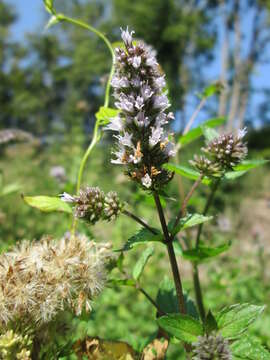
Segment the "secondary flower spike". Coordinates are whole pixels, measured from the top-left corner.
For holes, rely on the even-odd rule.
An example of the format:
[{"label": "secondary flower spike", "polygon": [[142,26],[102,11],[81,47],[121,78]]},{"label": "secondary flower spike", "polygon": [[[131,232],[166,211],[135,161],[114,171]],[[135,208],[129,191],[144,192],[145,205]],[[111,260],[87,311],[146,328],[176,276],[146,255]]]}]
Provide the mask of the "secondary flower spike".
[{"label": "secondary flower spike", "polygon": [[129,32],[128,28],[122,31],[122,38],[126,49],[116,48],[116,67],[114,76],[111,83],[114,89],[115,105],[120,111],[119,115],[112,119],[106,129],[117,132],[114,136],[117,140],[117,144],[113,154],[112,163],[126,165],[128,174],[130,178],[138,182],[146,189],[157,189],[168,182],[174,174],[162,168],[162,165],[168,161],[170,157],[175,155],[174,144],[169,140],[169,136],[164,129],[164,125],[174,118],[173,114],[166,111],[170,106],[168,98],[164,89],[166,85],[165,79],[157,62],[155,52],[148,46],[141,42],[133,43],[132,37],[134,32]]}]

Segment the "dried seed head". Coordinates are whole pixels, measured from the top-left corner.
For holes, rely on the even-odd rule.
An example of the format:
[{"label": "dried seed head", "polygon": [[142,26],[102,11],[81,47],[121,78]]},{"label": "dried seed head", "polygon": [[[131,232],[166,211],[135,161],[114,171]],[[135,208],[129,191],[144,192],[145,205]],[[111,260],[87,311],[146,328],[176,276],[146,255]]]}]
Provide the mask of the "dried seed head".
[{"label": "dried seed head", "polygon": [[43,323],[47,323],[59,312],[67,308],[71,308],[79,315],[84,308],[88,311],[91,307],[90,303],[94,297],[98,295],[103,288],[106,277],[105,265],[112,255],[108,245],[94,243],[84,236],[71,236],[67,235],[58,241],[45,238],[38,242],[29,242],[25,241],[11,251],[0,255],[0,325],[4,327],[17,322],[35,327]]},{"label": "dried seed head", "polygon": [[198,342],[193,344],[194,348],[194,354],[192,358],[194,360],[232,360],[232,355],[230,350],[228,341],[220,335],[212,334],[213,335],[198,336]]},{"label": "dried seed head", "polygon": [[104,207],[105,194],[97,187],[87,187],[84,189],[80,190],[79,196],[74,196],[75,202],[75,216],[81,219],[84,219],[92,224],[96,224],[95,223],[102,218]]},{"label": "dried seed head", "polygon": [[204,156],[202,156],[194,155],[194,160],[190,160],[190,164],[194,166],[199,172],[205,176],[212,177],[218,177],[222,176],[223,172],[221,167],[218,163],[214,162],[213,161],[208,159]]},{"label": "dried seed head", "polygon": [[115,105],[120,111],[119,115],[111,120],[110,124],[107,126],[107,130],[116,131],[119,135],[115,135],[117,142],[112,163],[125,165],[127,169],[126,173],[130,176],[131,179],[136,181],[145,189],[156,189],[167,183],[172,177],[172,173],[162,168],[162,165],[168,161],[170,157],[175,155],[174,145],[169,138],[163,126],[173,119],[173,114],[166,111],[170,105],[164,89],[166,85],[165,79],[157,62],[155,51],[140,41],[134,45],[132,37],[133,33],[127,29],[121,33],[125,48],[116,48],[116,70],[112,82],[112,86],[114,89]]},{"label": "dried seed head", "polygon": [[208,147],[201,149],[206,153],[213,159],[213,161],[220,165],[224,171],[232,170],[234,166],[235,166],[243,161],[247,155],[248,151],[246,144],[242,141],[246,133],[246,129],[237,131],[239,132],[236,135],[232,134],[225,134],[221,135],[210,142],[207,146]]},{"label": "dried seed head", "polygon": [[30,133],[17,129],[5,129],[0,131],[0,145],[3,144],[5,144],[14,141],[20,142],[21,141],[33,141],[34,139],[34,137]]},{"label": "dried seed head", "polygon": [[121,212],[123,208],[123,205],[120,200],[116,192],[111,191],[106,195],[104,205],[104,219],[108,220],[109,221],[116,219],[116,218]]}]

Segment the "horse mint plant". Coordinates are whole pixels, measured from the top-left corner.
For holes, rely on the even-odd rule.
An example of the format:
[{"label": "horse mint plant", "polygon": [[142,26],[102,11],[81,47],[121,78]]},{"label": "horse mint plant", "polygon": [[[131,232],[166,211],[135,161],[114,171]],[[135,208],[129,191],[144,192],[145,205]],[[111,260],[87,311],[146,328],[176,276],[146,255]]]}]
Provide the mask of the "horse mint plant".
[{"label": "horse mint plant", "polygon": [[[87,312],[91,310],[92,303],[106,286],[114,287],[126,286],[130,288],[130,293],[138,291],[154,309],[151,330],[156,329],[155,338],[151,343],[151,359],[165,359],[170,340],[175,338],[180,341],[176,344],[187,359],[201,360],[270,359],[270,354],[265,348],[248,337],[248,328],[264,310],[264,306],[245,303],[227,307],[217,312],[207,309],[199,274],[199,267],[202,262],[215,259],[230,248],[229,242],[217,246],[210,238],[204,238],[204,223],[211,220],[213,216],[207,216],[215,195],[227,172],[234,172],[239,175],[259,165],[250,159],[246,167],[247,145],[243,140],[247,129],[240,130],[235,134],[220,134],[205,126],[205,133],[201,127],[197,133],[206,135],[206,146],[202,149],[204,155],[195,155],[191,163],[194,168],[189,168],[181,158],[181,164],[169,163],[180,148],[175,146],[165,127],[175,116],[168,110],[170,105],[166,88],[165,75],[158,64],[155,51],[141,40],[133,40],[134,31],[121,30],[123,44],[114,49],[108,38],[98,30],[78,20],[57,13],[53,1],[45,0],[45,6],[51,17],[49,27],[61,22],[67,22],[89,30],[100,38],[106,45],[112,60],[111,69],[106,86],[104,103],[97,113],[92,139],[81,160],[74,195],[65,192],[60,196],[28,196],[23,199],[33,207],[46,212],[59,212],[71,217],[72,225],[68,233],[56,241],[45,235],[40,241],[24,242],[0,256],[0,323],[2,330],[0,340],[5,338],[4,333],[11,329],[16,335],[18,327],[23,336],[31,329],[34,347],[32,359],[38,359],[40,334],[50,333],[50,324],[67,309],[81,317],[84,323],[90,323]],[[127,186],[125,190],[127,201],[122,201],[114,190],[106,194],[98,187],[82,186],[83,174],[92,151],[104,134],[104,130],[112,130],[115,143],[111,163],[123,165],[133,187]],[[93,235],[93,228],[99,220],[111,221],[124,214],[141,226],[136,233],[126,239],[119,250],[119,244],[102,243],[77,233],[78,219],[83,220],[79,227]],[[145,287],[142,274],[149,264],[150,259],[156,257],[155,247],[158,243],[160,251],[167,252],[168,260],[163,262],[162,272],[168,271],[174,280],[161,283],[155,299]],[[137,207],[132,212],[130,200],[136,186],[146,190],[151,203],[153,212],[148,222],[136,213]],[[175,171],[193,182],[189,190],[172,204],[166,193],[171,191],[167,186],[173,178]],[[202,183],[210,187],[202,213],[192,212],[189,201]],[[180,269],[180,259],[190,261],[193,273],[194,302],[184,289],[183,275]],[[144,358],[145,351],[138,353],[128,345],[129,353],[121,353],[121,360],[128,357],[132,360]],[[211,86],[203,92],[203,102],[220,91],[221,86]],[[183,133],[189,143],[195,135],[189,132],[196,116],[192,115]],[[59,357],[73,355],[71,346],[63,351],[59,344]],[[138,244],[137,256],[132,256],[127,267],[125,259]],[[109,108],[111,85],[116,108]],[[86,337],[85,341],[77,341],[75,346],[94,343]],[[96,354],[95,347],[88,346],[88,355]],[[86,349],[83,345],[77,352],[84,357]],[[115,343],[111,340],[108,351],[111,355]],[[217,308],[223,306],[217,296]],[[79,337],[77,333],[71,337],[70,342]],[[114,311],[114,306],[109,306],[105,311]],[[27,357],[31,350],[27,347],[24,351]],[[2,142],[6,142],[7,134],[3,135]],[[250,348],[256,357],[250,357]],[[241,173],[236,167],[241,164]],[[166,196],[166,203],[160,196]],[[160,339],[161,334],[167,341]],[[190,227],[196,228],[192,233]]]}]

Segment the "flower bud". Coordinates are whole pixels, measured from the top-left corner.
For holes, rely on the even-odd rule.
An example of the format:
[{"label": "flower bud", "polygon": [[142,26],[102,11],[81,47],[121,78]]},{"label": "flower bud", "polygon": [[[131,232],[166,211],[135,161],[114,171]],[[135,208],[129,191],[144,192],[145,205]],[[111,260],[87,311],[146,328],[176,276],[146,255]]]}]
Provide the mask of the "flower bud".
[{"label": "flower bud", "polygon": [[102,218],[103,213],[105,196],[103,191],[102,191],[97,187],[87,187],[79,192],[79,196],[74,197],[75,201],[75,211],[74,213],[77,218],[84,219],[92,224],[96,224],[95,223]]},{"label": "flower bud", "polygon": [[193,344],[194,348],[194,354],[192,358],[194,360],[210,360],[214,359],[225,360],[232,360],[232,355],[230,350],[228,341],[220,335],[212,334],[213,335],[198,336],[198,342]]},{"label": "flower bud", "polygon": [[248,151],[246,144],[242,141],[246,133],[246,129],[237,131],[239,132],[236,135],[232,134],[223,134],[208,143],[207,147],[202,149],[206,153],[210,155],[213,161],[217,163],[221,166],[224,171],[232,170],[234,166],[235,166],[243,161],[247,155]]},{"label": "flower bud", "polygon": [[194,160],[190,160],[190,164],[194,166],[199,172],[205,176],[212,177],[218,177],[222,176],[222,169],[218,163],[213,162],[213,161],[208,159],[204,156],[200,155],[201,156],[195,155],[194,156]]},{"label": "flower bud", "polygon": [[116,219],[116,218],[121,212],[123,208],[123,205],[120,200],[116,192],[111,191],[106,195],[104,205],[104,219],[108,220],[109,221]]}]

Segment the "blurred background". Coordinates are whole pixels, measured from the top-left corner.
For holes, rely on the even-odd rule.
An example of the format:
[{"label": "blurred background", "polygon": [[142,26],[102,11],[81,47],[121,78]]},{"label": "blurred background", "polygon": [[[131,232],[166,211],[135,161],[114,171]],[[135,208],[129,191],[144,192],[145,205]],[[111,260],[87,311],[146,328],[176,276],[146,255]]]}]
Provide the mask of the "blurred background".
[{"label": "blurred background", "polygon": [[[40,239],[45,233],[59,238],[70,228],[70,219],[66,215],[44,214],[26,206],[19,195],[57,195],[65,191],[74,193],[80,160],[91,139],[96,113],[104,100],[104,88],[110,67],[110,54],[98,37],[64,22],[44,31],[48,18],[41,0],[0,0],[0,129],[15,129],[12,136],[8,131],[0,135],[0,244],[1,252],[22,239]],[[177,0],[72,0],[55,2],[56,8],[61,12],[89,23],[105,33],[112,42],[120,40],[120,27],[134,29],[137,37],[156,48],[158,59],[167,77],[169,93],[175,118],[172,128],[177,140],[199,102],[198,95],[208,83],[221,80],[225,88],[222,93],[209,99],[197,118],[195,125],[213,117],[227,116],[224,130],[229,131],[248,126],[249,157],[270,159],[270,0],[191,1]],[[230,183],[225,183],[217,195],[212,212],[216,214],[214,221],[205,227],[204,237],[211,244],[232,240],[232,248],[226,255],[201,266],[203,287],[207,306],[217,309],[238,302],[270,304],[270,272],[269,268],[270,250],[270,166],[263,166]],[[126,341],[139,350],[157,329],[153,321],[155,314],[150,305],[132,289],[107,289],[99,299],[91,318],[70,319],[73,340],[85,334]],[[157,223],[151,198],[139,190],[122,175],[121,168],[110,165],[111,135],[106,134],[89,159],[83,183],[100,187],[105,191],[116,190],[126,202],[132,205],[138,215]],[[114,224],[98,224],[90,228],[80,223],[80,231],[99,241],[111,241],[115,248],[119,247],[139,228],[128,219],[121,218]],[[168,260],[159,246],[143,277],[143,282],[151,295],[155,298],[158,285],[165,275],[169,275]],[[262,318],[255,323],[251,331],[270,348],[270,308],[267,308]],[[178,207],[179,183],[176,177],[166,191],[171,195],[167,205],[167,216],[172,215]],[[190,203],[190,210],[202,211],[209,190],[202,185]],[[184,165],[202,145],[201,140],[182,150],[180,162]],[[192,295],[192,274],[188,262],[182,261],[180,265],[185,276],[184,287]],[[127,268],[131,267],[140,251],[137,247],[124,262]],[[177,344],[170,349],[169,359],[180,359],[180,351]],[[184,192],[191,185],[190,181],[182,180]]]}]

